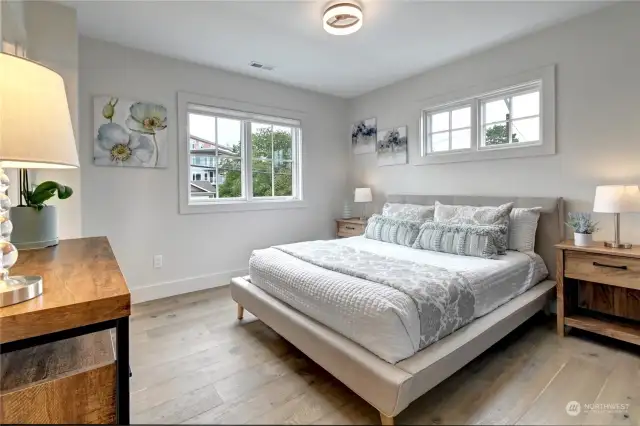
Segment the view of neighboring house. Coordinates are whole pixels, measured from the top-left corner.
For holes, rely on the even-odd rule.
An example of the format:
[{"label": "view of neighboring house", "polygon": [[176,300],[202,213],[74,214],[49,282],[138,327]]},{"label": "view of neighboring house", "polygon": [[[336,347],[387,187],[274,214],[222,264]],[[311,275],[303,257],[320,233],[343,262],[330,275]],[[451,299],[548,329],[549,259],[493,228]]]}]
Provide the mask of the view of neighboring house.
[{"label": "view of neighboring house", "polygon": [[239,154],[234,152],[229,148],[215,143],[203,138],[190,135],[190,174],[191,178],[190,187],[190,193],[192,197],[201,197],[216,198],[216,187],[224,183],[226,171],[221,169],[217,172],[218,161],[215,160],[221,156],[228,158],[240,158]]}]

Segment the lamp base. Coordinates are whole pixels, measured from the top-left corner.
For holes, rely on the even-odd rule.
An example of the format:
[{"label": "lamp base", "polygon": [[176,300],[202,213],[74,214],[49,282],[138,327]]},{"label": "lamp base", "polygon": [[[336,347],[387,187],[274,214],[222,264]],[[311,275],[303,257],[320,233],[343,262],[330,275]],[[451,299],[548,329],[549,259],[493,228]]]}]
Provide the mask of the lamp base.
[{"label": "lamp base", "polygon": [[606,241],[605,243],[604,241],[604,246],[608,248],[628,249],[632,249],[632,244],[628,243],[618,243],[611,241]]},{"label": "lamp base", "polygon": [[12,276],[4,280],[0,280],[0,307],[3,307],[23,302],[35,298],[43,293],[43,281],[41,276]]}]

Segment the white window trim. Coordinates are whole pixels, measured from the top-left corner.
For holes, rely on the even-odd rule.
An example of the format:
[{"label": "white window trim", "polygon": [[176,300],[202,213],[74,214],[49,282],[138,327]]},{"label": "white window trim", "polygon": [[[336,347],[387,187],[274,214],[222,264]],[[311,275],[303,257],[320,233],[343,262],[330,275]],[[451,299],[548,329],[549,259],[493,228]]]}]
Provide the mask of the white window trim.
[{"label": "white window trim", "polygon": [[[506,77],[458,92],[432,98],[423,102],[423,106],[420,111],[419,130],[419,148],[420,156],[414,156],[411,165],[424,165],[501,159],[549,155],[556,154],[556,127],[555,106],[556,102],[555,83],[555,65],[550,65],[545,67]],[[540,81],[541,87],[540,114],[541,120],[541,141],[503,147],[481,147],[479,115],[477,99],[519,88],[535,81]],[[470,101],[472,105],[472,147],[469,149],[431,153],[427,152],[426,137],[427,133],[426,113],[445,109],[449,106],[462,105]]]},{"label": "white window trim", "polygon": [[[239,101],[217,98],[185,92],[178,92],[178,124],[179,196],[179,214],[197,214],[280,209],[303,208],[308,207],[304,197],[304,179],[302,167],[305,149],[302,140],[302,130],[300,135],[299,152],[292,153],[297,157],[297,169],[298,179],[293,179],[300,183],[299,194],[299,199],[283,198],[254,198],[249,201],[245,199],[218,200],[214,202],[208,201],[199,203],[190,199],[190,191],[189,136],[188,115],[190,110],[189,106],[194,104],[236,112],[240,114],[244,112],[272,117],[286,117],[300,122],[300,128],[303,129],[305,116],[304,112],[248,103]],[[243,160],[243,170],[248,183],[247,188],[251,192],[251,180],[247,173],[247,161]],[[251,152],[243,154],[243,159],[250,158]],[[284,121],[279,121],[276,125],[287,125]],[[234,114],[233,118],[240,118]]]},{"label": "white window trim", "polygon": [[[477,145],[479,150],[521,149],[525,147],[542,145],[544,140],[543,129],[543,118],[542,107],[540,107],[539,114],[525,117],[509,118],[510,122],[532,118],[539,118],[539,131],[540,139],[536,141],[524,142],[519,142],[516,144],[507,144],[488,146],[483,145],[485,134],[484,127],[488,125],[507,122],[504,120],[486,123],[482,120],[479,121]],[[481,108],[484,104],[509,97],[537,92],[540,92],[540,97],[542,100],[542,84],[541,79],[527,84],[523,84],[516,87],[512,87],[480,97],[477,104]],[[484,113],[483,109],[478,107],[478,118],[482,117]]]},{"label": "white window trim", "polygon": [[[436,156],[454,153],[466,152],[475,149],[473,141],[476,130],[476,106],[472,98],[460,100],[428,110],[422,110],[421,131],[421,136],[420,140],[421,148],[420,152],[422,156]],[[445,151],[431,152],[431,140],[427,137],[431,134],[448,132],[450,138],[449,143],[450,147],[452,143],[452,137],[451,132],[459,130],[464,130],[469,129],[471,134],[471,148],[451,149]],[[440,113],[442,112],[449,112],[449,129],[445,131],[434,132],[430,132],[430,124],[428,120],[428,116]],[[470,126],[462,128],[452,129],[452,111],[458,109],[464,108],[470,106]]]}]

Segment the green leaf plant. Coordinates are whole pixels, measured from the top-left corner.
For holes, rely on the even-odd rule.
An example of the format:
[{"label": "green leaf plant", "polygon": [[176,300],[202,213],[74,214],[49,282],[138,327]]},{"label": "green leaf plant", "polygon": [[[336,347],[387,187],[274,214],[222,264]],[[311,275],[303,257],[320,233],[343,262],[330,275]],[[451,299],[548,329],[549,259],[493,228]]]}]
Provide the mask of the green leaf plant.
[{"label": "green leaf plant", "polygon": [[57,195],[59,199],[68,199],[73,193],[72,188],[58,183],[54,181],[45,181],[30,189],[29,182],[28,173],[26,169],[21,169],[20,173],[21,185],[21,206],[23,206],[22,201],[29,207],[33,207],[39,211],[45,207],[45,202]]}]

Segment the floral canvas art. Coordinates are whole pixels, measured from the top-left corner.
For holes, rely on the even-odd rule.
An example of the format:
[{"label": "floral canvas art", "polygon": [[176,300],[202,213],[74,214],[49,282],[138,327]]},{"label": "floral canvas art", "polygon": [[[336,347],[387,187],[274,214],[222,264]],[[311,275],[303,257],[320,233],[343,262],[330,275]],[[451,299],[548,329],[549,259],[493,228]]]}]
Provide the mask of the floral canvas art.
[{"label": "floral canvas art", "polygon": [[352,126],[352,133],[351,137],[352,143],[352,147],[354,154],[363,154],[376,152],[376,143],[377,127],[375,118],[370,118],[372,119],[363,120],[356,123]]},{"label": "floral canvas art", "polygon": [[102,166],[139,167],[161,168],[167,166],[167,148],[166,144],[167,124],[167,110],[163,105],[147,102],[137,102],[115,97],[100,96],[94,98],[94,164]]},{"label": "floral canvas art", "polygon": [[403,164],[407,164],[408,160],[407,137],[407,126],[402,126],[400,127],[385,130],[381,130],[378,132],[377,151],[377,158],[378,166],[382,166]]}]

